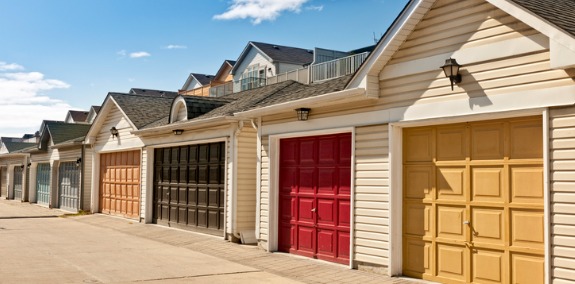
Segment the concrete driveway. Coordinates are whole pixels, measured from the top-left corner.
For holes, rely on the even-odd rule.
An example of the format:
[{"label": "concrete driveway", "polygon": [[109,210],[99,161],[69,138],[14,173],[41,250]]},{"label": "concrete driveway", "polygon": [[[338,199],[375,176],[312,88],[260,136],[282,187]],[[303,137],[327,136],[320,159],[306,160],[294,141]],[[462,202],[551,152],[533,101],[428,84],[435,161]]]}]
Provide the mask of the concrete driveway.
[{"label": "concrete driveway", "polygon": [[351,270],[346,266],[280,253],[268,253],[254,246],[246,246],[225,242],[222,238],[133,221],[99,214],[83,216],[62,216],[65,212],[40,206],[0,199],[0,283],[132,283],[136,282],[155,283],[360,283],[417,283],[410,279],[389,277],[363,271]]}]

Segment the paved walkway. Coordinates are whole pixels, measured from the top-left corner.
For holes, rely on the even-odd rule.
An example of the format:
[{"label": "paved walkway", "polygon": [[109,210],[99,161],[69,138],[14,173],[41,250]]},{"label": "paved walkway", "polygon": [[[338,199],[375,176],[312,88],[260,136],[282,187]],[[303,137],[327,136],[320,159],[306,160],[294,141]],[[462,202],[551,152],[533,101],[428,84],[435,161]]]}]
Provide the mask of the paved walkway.
[{"label": "paved walkway", "polygon": [[0,200],[0,283],[130,283],[134,282],[183,283],[378,283],[417,283],[408,279],[392,278],[364,271],[351,270],[344,266],[281,253],[268,253],[256,247],[234,244],[212,236],[131,221],[99,214],[83,216],[66,216],[59,218],[64,212],[12,201]]}]

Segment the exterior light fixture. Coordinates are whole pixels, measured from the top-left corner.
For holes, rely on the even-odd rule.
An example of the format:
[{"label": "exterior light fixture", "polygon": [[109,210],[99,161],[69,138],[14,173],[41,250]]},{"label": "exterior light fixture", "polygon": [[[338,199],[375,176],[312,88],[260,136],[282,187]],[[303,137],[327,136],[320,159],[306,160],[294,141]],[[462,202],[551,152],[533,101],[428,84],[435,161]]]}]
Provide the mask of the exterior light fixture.
[{"label": "exterior light fixture", "polygon": [[113,138],[114,137],[118,137],[119,133],[120,132],[116,129],[117,128],[113,126],[110,130],[110,132]]},{"label": "exterior light fixture", "polygon": [[76,165],[77,167],[81,165],[82,161],[82,158],[80,157],[78,157],[76,161]]},{"label": "exterior light fixture", "polygon": [[312,109],[308,108],[297,108],[299,109],[295,109],[296,113],[297,113],[297,117],[299,121],[304,121],[308,120],[310,110]]},{"label": "exterior light fixture", "polygon": [[174,129],[173,132],[174,135],[182,135],[184,131],[183,129]]},{"label": "exterior light fixture", "polygon": [[439,68],[443,69],[445,76],[449,78],[451,83],[451,88],[453,92],[453,89],[454,83],[460,83],[462,80],[461,74],[459,72],[461,65],[458,64],[455,59],[452,58],[446,59],[445,64]]},{"label": "exterior light fixture", "polygon": [[20,168],[23,169],[24,169],[24,165],[21,165]]}]

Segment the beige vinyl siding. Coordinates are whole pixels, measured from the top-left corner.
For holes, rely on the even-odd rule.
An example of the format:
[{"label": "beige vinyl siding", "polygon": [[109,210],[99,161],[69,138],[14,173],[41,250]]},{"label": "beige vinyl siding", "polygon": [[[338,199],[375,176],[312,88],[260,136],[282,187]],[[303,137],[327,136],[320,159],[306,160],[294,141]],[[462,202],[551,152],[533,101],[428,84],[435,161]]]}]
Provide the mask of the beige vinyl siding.
[{"label": "beige vinyl siding", "polygon": [[[147,170],[148,166],[147,162],[148,158],[148,154],[145,148],[140,152],[141,157],[140,160],[140,218],[145,218],[146,215],[147,193],[146,187],[147,183]],[[153,174],[151,178],[152,184],[153,182]]]},{"label": "beige vinyl siding", "polygon": [[90,147],[86,146],[84,151],[84,155],[82,159],[83,171],[82,173],[83,183],[82,208],[83,210],[90,211],[91,209],[91,199],[92,177],[92,154],[93,150]]},{"label": "beige vinyl siding", "polygon": [[0,166],[0,196],[4,197],[5,199],[7,196],[7,184],[8,180],[7,175],[8,168],[4,166]]},{"label": "beige vinyl siding", "polygon": [[269,201],[270,190],[269,185],[270,170],[269,160],[270,162],[269,153],[269,136],[261,136],[261,173],[260,180],[261,184],[260,189],[260,212],[258,212],[260,215],[260,224],[259,235],[257,236],[258,240],[266,242],[269,240],[269,208],[270,210]]},{"label": "beige vinyl siding", "polygon": [[78,157],[79,159],[81,156],[81,147],[77,147],[79,148],[65,149],[58,149],[58,154],[60,163],[61,162],[67,162],[76,161]]},{"label": "beige vinyl siding", "polygon": [[575,281],[575,217],[573,214],[575,211],[575,107],[551,109],[550,114],[550,194],[551,204],[550,211],[551,243],[552,247],[551,252],[551,259],[553,283],[570,283]]},{"label": "beige vinyl siding", "polygon": [[[110,150],[128,149],[135,150],[134,148],[139,148],[143,145],[140,139],[136,136],[130,133],[133,129],[129,121],[124,116],[116,105],[112,104],[110,110],[97,135],[95,143],[95,148],[100,148],[104,147]],[[118,137],[112,137],[109,130],[115,126],[119,133]]]},{"label": "beige vinyl siding", "polygon": [[389,168],[388,145],[388,125],[376,125],[375,126],[357,127],[355,134],[355,166],[354,211],[354,242],[355,246],[353,259],[357,261],[383,265],[387,266],[389,257]]},{"label": "beige vinyl siding", "polygon": [[244,127],[240,133],[238,139],[237,150],[237,169],[236,176],[237,180],[236,211],[236,226],[238,233],[247,230],[255,230],[256,200],[256,184],[257,150],[256,139],[257,133],[252,127]]},{"label": "beige vinyl siding", "polygon": [[[487,97],[485,103],[489,104],[488,96],[499,94],[571,85],[573,79],[563,70],[550,70],[548,46],[534,49],[530,52],[516,53],[511,56],[501,56],[501,50],[493,50],[493,44],[511,40],[525,40],[529,35],[548,43],[548,39],[518,20],[510,16],[489,3],[481,0],[439,0],[426,15],[380,73],[380,97],[384,99],[388,107],[406,106],[416,103],[434,102],[473,97]],[[482,54],[484,59],[466,63],[462,68],[463,81],[451,91],[450,83],[440,68],[444,61],[433,62],[438,68],[421,67],[426,64],[414,64],[418,62],[422,62],[434,56],[445,55],[446,59],[455,52],[462,52],[466,50],[472,50],[474,54]],[[397,70],[409,69],[408,73],[397,75]],[[466,58],[455,58],[460,61],[472,59]]]}]

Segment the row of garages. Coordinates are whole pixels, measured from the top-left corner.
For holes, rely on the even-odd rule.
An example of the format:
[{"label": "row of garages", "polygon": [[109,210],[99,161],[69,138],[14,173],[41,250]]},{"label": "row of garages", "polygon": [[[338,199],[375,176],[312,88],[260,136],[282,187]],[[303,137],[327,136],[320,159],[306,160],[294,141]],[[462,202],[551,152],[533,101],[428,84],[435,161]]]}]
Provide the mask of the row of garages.
[{"label": "row of garages", "polygon": [[[294,87],[288,81],[232,95],[233,100],[209,108],[210,98],[166,98],[109,93],[85,140],[89,152],[75,169],[83,169],[79,176],[90,177],[89,186],[79,187],[78,192],[89,193],[90,211],[218,235],[233,242],[255,243],[269,251],[282,251],[348,265],[380,270],[386,273],[451,283],[567,283],[575,280],[574,236],[575,140],[575,86],[572,73],[556,67],[551,54],[559,46],[550,44],[548,31],[532,28],[531,18],[481,0],[411,2],[391,31],[353,78],[341,78],[322,84]],[[451,55],[460,57],[466,71],[454,89],[438,67]],[[293,110],[301,107],[312,108],[308,121],[298,121]],[[33,163],[31,184],[37,184],[45,174]],[[8,196],[26,195],[26,186],[9,186]],[[443,14],[462,22],[456,30],[449,29]],[[59,168],[49,175],[53,181],[72,169]],[[20,175],[18,166],[9,168],[7,181]],[[61,193],[51,193],[47,198],[55,206]],[[493,21],[494,16],[508,24],[502,26]],[[467,40],[488,35],[489,40]]]}]

